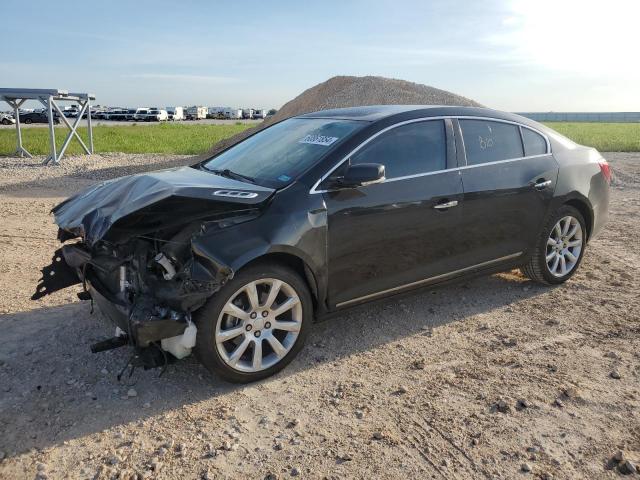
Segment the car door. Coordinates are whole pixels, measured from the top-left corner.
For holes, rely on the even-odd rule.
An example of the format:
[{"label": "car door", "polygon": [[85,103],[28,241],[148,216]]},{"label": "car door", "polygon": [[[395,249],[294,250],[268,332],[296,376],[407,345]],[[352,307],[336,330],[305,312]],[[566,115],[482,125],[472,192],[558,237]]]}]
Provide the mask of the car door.
[{"label": "car door", "polygon": [[550,152],[546,138],[532,129],[514,123],[496,120],[460,118],[456,129],[464,146],[466,165],[461,167],[464,198],[462,213],[465,227],[463,238],[469,265],[512,259],[524,255],[533,246],[549,208],[558,175],[558,165]]},{"label": "car door", "polygon": [[[324,182],[324,195],[328,216],[328,246],[329,302],[334,306],[344,306],[378,296],[435,275],[458,268],[461,254],[456,232],[460,227],[461,218],[459,204],[462,200],[462,188],[459,171],[451,166],[457,167],[452,124],[441,119],[405,123],[389,128],[361,145],[339,169]],[[386,181],[355,188],[331,189],[331,180],[350,164],[377,163],[385,165]]]}]

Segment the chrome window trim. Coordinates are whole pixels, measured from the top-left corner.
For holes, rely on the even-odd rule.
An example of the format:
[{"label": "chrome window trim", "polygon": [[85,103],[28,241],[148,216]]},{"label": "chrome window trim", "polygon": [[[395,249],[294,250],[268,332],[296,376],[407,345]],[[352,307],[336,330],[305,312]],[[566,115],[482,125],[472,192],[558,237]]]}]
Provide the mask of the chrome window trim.
[{"label": "chrome window trim", "polygon": [[457,166],[456,168],[438,170],[430,172],[422,173],[391,178],[389,179],[385,178],[384,182],[377,182],[380,183],[387,183],[396,181],[409,179],[438,174],[446,172],[453,172],[458,170]]},{"label": "chrome window trim", "polygon": [[449,277],[472,270],[489,266],[521,256],[524,252],[520,251],[512,254],[497,258],[459,269],[438,275],[387,289],[351,299],[336,304],[336,308],[349,305],[381,296],[391,293],[404,290],[413,287],[415,287]]},{"label": "chrome window trim", "polygon": [[[456,171],[483,166],[541,157],[551,154],[551,147],[550,142],[546,134],[534,128],[515,121],[479,116],[463,116],[450,115],[446,116],[422,117],[408,120],[391,125],[377,132],[360,144],[343,158],[318,180],[314,184],[308,194],[321,194],[338,190],[318,190],[319,185],[346,161],[371,141],[389,130],[408,124],[432,120],[443,120],[447,119],[468,120],[482,120],[505,123],[514,125],[531,130],[540,135],[545,139],[546,145],[546,153],[537,155],[513,158],[478,164],[461,166],[454,168],[421,173],[407,176],[391,178],[377,183],[384,183],[415,178],[447,172]],[[523,155],[524,153],[524,143],[523,145]],[[520,135],[521,140],[522,142],[522,135]]]},{"label": "chrome window trim", "polygon": [[[388,131],[401,126],[414,123],[431,120],[443,120],[447,118],[453,118],[449,116],[441,116],[439,117],[424,117],[408,120],[391,125],[377,132],[361,143],[335,165],[313,185],[309,192],[310,194],[331,192],[336,190],[317,190],[318,186],[346,161],[370,142],[379,136]],[[416,174],[417,176],[434,173],[436,172],[427,172],[420,174]],[[393,179],[387,179],[384,181],[378,183],[385,183]],[[411,178],[415,176],[410,176],[406,178]]]},{"label": "chrome window trim", "polygon": [[536,158],[545,157],[549,155],[549,153],[544,153],[546,154],[541,154],[514,158],[510,159],[501,160],[470,165],[466,165],[462,167],[459,167],[456,169],[461,170],[470,169],[484,166],[491,165],[506,163],[523,160]]},{"label": "chrome window trim", "polygon": [[[526,149],[524,136],[523,132],[523,128],[529,128],[520,124],[520,134],[523,148],[523,152],[526,157]],[[548,138],[536,130],[531,128],[528,129],[532,131],[535,133],[541,134],[546,143],[546,153],[547,155],[550,151],[550,146]],[[537,154],[540,155],[544,155],[542,154]]]}]

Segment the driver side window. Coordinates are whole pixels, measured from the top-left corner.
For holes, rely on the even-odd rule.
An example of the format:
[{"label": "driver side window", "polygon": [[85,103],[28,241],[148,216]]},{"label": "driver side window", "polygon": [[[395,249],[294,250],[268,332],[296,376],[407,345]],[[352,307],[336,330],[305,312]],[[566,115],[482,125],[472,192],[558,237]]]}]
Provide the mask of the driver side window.
[{"label": "driver side window", "polygon": [[384,165],[387,179],[397,178],[431,172],[446,169],[446,137],[444,120],[432,120],[412,123],[394,128],[382,134],[371,141],[353,155],[350,160],[351,165],[363,163],[375,163]]}]

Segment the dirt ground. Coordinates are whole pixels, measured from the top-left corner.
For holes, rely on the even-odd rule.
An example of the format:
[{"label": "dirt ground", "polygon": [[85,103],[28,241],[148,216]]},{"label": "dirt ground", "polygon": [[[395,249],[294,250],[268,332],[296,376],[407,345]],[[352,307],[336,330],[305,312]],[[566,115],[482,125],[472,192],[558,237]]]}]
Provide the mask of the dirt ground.
[{"label": "dirt ground", "polygon": [[603,233],[589,244],[581,269],[571,281],[557,289],[533,284],[515,271],[376,303],[316,324],[303,351],[286,370],[268,380],[246,386],[229,385],[212,376],[192,358],[171,366],[161,378],[158,371],[136,371],[132,377],[118,383],[116,375],[129,359],[126,349],[91,355],[88,345],[113,334],[85,302],[78,301],[74,287],[36,302],[29,301],[42,266],[48,263],[56,244],[50,208],[67,196],[96,181],[137,171],[188,162],[185,158],[123,155],[65,158],[61,167],[41,168],[38,160],[0,159],[0,478],[122,478],[190,479],[195,478],[327,478],[444,479],[613,478],[621,475],[609,460],[619,451],[636,464],[640,457],[640,154],[605,154],[614,169],[610,221]]}]

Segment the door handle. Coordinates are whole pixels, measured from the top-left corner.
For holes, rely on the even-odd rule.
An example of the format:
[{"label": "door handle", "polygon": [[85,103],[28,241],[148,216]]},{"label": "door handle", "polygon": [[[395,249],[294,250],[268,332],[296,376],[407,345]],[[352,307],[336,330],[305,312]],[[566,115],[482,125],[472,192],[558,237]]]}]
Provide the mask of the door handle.
[{"label": "door handle", "polygon": [[457,206],[458,205],[458,201],[456,200],[452,200],[454,201],[450,201],[443,203],[436,204],[433,208],[440,210],[442,210]]},{"label": "door handle", "polygon": [[532,186],[538,190],[542,190],[546,188],[551,185],[552,181],[550,180],[546,180],[542,181],[539,181]]}]

